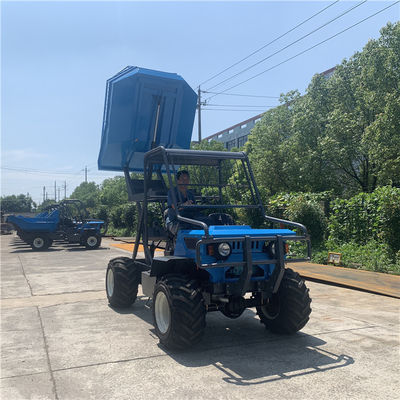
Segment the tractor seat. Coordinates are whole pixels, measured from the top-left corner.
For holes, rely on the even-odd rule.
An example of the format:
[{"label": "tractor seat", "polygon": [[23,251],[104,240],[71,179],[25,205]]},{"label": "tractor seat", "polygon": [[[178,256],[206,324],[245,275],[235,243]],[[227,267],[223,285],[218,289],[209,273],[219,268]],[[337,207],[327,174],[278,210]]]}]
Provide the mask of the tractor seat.
[{"label": "tractor seat", "polygon": [[234,219],[233,219],[231,215],[224,213],[211,213],[213,214],[209,214],[208,217],[210,220],[210,225],[235,225]]}]

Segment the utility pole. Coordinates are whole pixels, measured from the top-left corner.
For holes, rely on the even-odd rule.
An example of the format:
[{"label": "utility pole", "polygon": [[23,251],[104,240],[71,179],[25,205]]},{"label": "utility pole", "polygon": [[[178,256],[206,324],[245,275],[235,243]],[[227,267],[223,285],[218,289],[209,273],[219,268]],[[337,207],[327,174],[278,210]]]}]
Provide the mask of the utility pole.
[{"label": "utility pole", "polygon": [[54,188],[55,200],[57,203],[57,193],[56,180],[54,183]]},{"label": "utility pole", "polygon": [[85,183],[87,183],[87,174],[88,170],[87,172],[87,166],[85,166]]},{"label": "utility pole", "polygon": [[66,181],[64,181],[64,199],[66,199],[66,192],[67,186]]},{"label": "utility pole", "polygon": [[198,110],[198,140],[200,144],[201,140],[201,94],[200,85],[198,88],[198,102],[197,106]]},{"label": "utility pole", "polygon": [[60,201],[60,192],[61,188],[59,186],[58,188],[58,201]]},{"label": "utility pole", "polygon": [[43,203],[46,199],[46,189],[44,185],[43,188]]}]

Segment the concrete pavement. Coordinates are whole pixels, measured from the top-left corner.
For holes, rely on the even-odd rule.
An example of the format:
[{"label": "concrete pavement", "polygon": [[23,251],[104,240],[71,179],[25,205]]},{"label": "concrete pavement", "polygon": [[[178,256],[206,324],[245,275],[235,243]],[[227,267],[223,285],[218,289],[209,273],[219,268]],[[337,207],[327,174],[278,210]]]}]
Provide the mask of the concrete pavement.
[{"label": "concrete pavement", "polygon": [[128,253],[110,246],[106,239],[98,250],[88,251],[78,247],[58,245],[45,252],[33,252],[29,247],[16,243],[15,237],[1,236],[1,399],[154,399],[351,399],[397,399],[400,376],[399,362],[399,300],[392,298],[309,282],[313,310],[309,323],[301,332],[291,337],[272,335],[260,324],[254,310],[249,308],[238,320],[231,320],[218,313],[208,313],[206,334],[201,344],[186,352],[170,353],[158,345],[146,299],[142,295],[129,310],[117,312],[108,306],[104,288],[105,269],[109,259]]}]

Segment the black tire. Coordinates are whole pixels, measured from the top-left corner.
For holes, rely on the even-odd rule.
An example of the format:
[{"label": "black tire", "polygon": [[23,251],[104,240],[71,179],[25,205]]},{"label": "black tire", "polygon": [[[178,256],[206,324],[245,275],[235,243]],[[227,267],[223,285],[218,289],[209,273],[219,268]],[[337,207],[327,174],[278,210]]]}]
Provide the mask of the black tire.
[{"label": "black tire", "polygon": [[102,239],[100,235],[96,233],[89,233],[85,234],[82,241],[86,248],[87,249],[91,250],[92,249],[96,249],[100,246],[101,242],[101,238]]},{"label": "black tire", "polygon": [[21,232],[17,232],[17,234],[21,240],[25,242],[27,244],[31,246],[32,246],[32,242],[33,238],[31,235],[25,234]]},{"label": "black tire", "polygon": [[47,235],[45,234],[37,234],[33,236],[30,242],[31,243],[29,243],[34,251],[42,251],[46,250],[50,247],[51,243],[51,242]]},{"label": "black tire", "polygon": [[157,282],[155,286],[153,298],[153,305],[152,309],[155,329],[161,344],[170,349],[184,349],[195,345],[202,339],[205,329],[205,319],[206,311],[202,294],[197,281],[183,276],[173,275],[167,275]]},{"label": "black tire", "polygon": [[141,270],[134,263],[132,259],[125,257],[119,257],[109,261],[106,276],[106,291],[108,300],[111,306],[118,308],[125,308],[129,307],[134,303],[136,299],[141,276]]},{"label": "black tire", "polygon": [[309,291],[299,274],[290,269],[286,269],[278,292],[271,297],[266,305],[256,307],[258,316],[263,324],[273,333],[286,334],[294,334],[303,328],[308,321],[311,313]]}]

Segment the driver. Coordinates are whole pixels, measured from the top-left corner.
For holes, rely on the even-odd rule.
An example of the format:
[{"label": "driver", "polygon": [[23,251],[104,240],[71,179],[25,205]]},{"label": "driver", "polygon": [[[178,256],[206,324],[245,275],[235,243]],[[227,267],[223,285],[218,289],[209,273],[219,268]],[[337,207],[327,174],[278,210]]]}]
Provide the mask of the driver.
[{"label": "driver", "polygon": [[183,206],[195,204],[195,197],[193,193],[187,188],[190,183],[190,178],[188,170],[182,170],[178,171],[176,177],[177,187],[171,188],[168,192],[168,197],[167,201],[168,207],[168,215],[166,220],[167,228],[174,234],[176,234],[179,225],[177,219],[175,207],[173,203],[173,192],[175,193],[175,197],[177,201],[178,206],[178,210],[181,216],[188,218],[193,218],[194,210],[185,210]]}]

